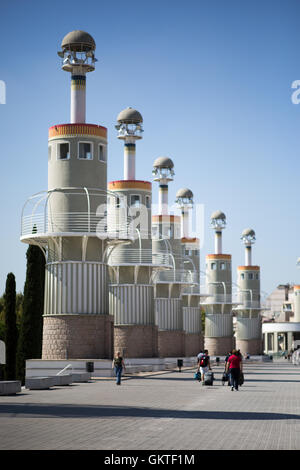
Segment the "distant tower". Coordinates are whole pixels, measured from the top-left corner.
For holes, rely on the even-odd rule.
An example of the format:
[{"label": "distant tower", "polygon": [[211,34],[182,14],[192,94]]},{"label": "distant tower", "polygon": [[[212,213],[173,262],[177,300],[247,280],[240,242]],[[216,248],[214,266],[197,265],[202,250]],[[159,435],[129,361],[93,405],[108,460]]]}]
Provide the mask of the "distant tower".
[{"label": "distant tower", "polygon": [[232,280],[231,255],[222,253],[222,231],[226,226],[226,215],[221,211],[216,211],[211,216],[211,226],[215,232],[215,253],[206,255],[206,284],[208,292],[210,296],[202,304],[205,309],[205,346],[211,355],[224,355],[233,348],[233,328],[232,305]]},{"label": "distant tower", "polygon": [[161,357],[184,356],[185,352],[185,333],[183,329],[183,321],[181,291],[184,278],[183,271],[183,262],[181,248],[181,227],[180,217],[169,214],[168,205],[168,183],[173,180],[174,172],[174,165],[172,160],[168,157],[159,157],[154,161],[152,173],[155,181],[159,182],[159,194],[158,215],[152,216],[152,234],[153,240],[152,245],[154,251],[161,250],[167,246],[173,261],[173,266],[171,270],[167,271],[157,271],[153,278],[155,288],[154,292],[155,300],[155,321],[158,328],[158,352]]},{"label": "distant tower", "polygon": [[97,59],[95,57],[95,51],[96,45],[94,39],[87,33],[83,31],[77,30],[69,33],[65,36],[61,44],[62,50],[57,53],[62,59],[62,68],[63,70],[71,73],[71,123],[85,123],[86,115],[86,73],[94,70]]},{"label": "distant tower", "polygon": [[135,180],[135,169],[136,147],[136,140],[142,139],[142,135],[143,129],[142,127],[143,119],[140,113],[133,108],[129,107],[118,114],[117,120],[118,124],[115,126],[118,131],[118,138],[124,140],[124,180]]},{"label": "distant tower", "polygon": [[[73,31],[65,36],[61,45],[62,49],[58,54],[62,59],[62,69],[71,73],[71,123],[55,125],[49,128],[48,161],[48,190],[31,197],[25,205],[22,216],[22,233],[21,240],[26,243],[39,245],[43,250],[47,260],[46,269],[42,359],[95,358],[107,358],[112,356],[112,320],[109,315],[108,302],[108,268],[105,258],[106,251],[112,241],[106,229],[105,217],[107,196],[107,129],[101,126],[85,123],[85,73],[95,70],[95,40],[85,31]],[[115,226],[127,242],[126,228]]]},{"label": "distant tower", "polygon": [[185,356],[197,355],[204,345],[203,340],[200,303],[200,262],[199,239],[190,237],[189,226],[189,213],[193,206],[193,192],[187,188],[180,188],[176,194],[176,204],[181,210],[181,234],[182,254],[184,266],[184,270],[191,278],[194,282],[193,284],[184,286],[182,288],[183,328],[186,334],[185,341]]},{"label": "distant tower", "polygon": [[262,342],[262,328],[260,312],[261,311],[260,298],[260,267],[252,264],[252,246],[256,240],[254,230],[247,228],[242,233],[241,239],[245,247],[245,266],[238,266],[238,306],[234,309],[236,313],[236,347],[243,353],[247,353],[257,355],[262,354],[263,347]]},{"label": "distant tower", "polygon": [[[151,218],[152,186],[151,182],[136,180],[135,169],[135,160],[136,156],[135,141],[141,137],[143,117],[136,109],[128,108],[118,114],[116,128],[118,132],[118,138],[124,140],[124,180],[110,181],[107,188],[115,197],[108,206],[108,213],[113,212],[112,204],[119,203],[117,198],[122,197],[127,200],[129,208],[129,214],[132,218],[131,225],[131,230],[134,240],[132,244],[114,248],[108,256],[108,261],[110,268],[110,278],[109,309],[114,318],[114,346],[115,352],[120,351],[126,358],[147,357],[157,357],[157,330],[154,319],[154,307],[152,275],[155,264],[169,265],[169,258],[162,253],[153,253],[151,238]],[[122,208],[115,208],[116,212]]]}]

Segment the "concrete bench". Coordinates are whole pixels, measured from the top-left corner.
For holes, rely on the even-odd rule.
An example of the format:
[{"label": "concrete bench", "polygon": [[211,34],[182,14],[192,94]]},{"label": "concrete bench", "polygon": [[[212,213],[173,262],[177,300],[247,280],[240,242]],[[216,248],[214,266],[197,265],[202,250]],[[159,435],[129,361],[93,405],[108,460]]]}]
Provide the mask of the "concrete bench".
[{"label": "concrete bench", "polygon": [[84,382],[88,382],[91,378],[91,373],[89,372],[73,372],[72,375],[72,381],[75,383]]},{"label": "concrete bench", "polygon": [[54,385],[55,385],[54,381],[52,377],[26,377],[25,380],[25,388],[32,390],[39,390],[48,389]]},{"label": "concrete bench", "polygon": [[53,380],[53,385],[58,386],[63,386],[72,384],[73,380],[72,379],[72,374],[64,374],[60,375],[57,375],[49,377]]},{"label": "concrete bench", "polygon": [[13,395],[17,393],[21,392],[21,382],[19,381],[0,381],[0,395]]}]

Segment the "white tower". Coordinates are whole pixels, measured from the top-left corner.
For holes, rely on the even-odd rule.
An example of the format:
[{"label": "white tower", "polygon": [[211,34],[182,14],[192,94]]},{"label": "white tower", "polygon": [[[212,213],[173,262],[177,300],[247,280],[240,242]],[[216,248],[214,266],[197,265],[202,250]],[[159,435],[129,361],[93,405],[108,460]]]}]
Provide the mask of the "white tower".
[{"label": "white tower", "polygon": [[247,353],[257,355],[262,354],[263,347],[262,342],[261,308],[260,299],[260,267],[252,264],[252,247],[256,240],[254,229],[248,228],[242,232],[241,239],[245,247],[245,266],[238,266],[238,306],[234,308],[236,315],[236,348],[241,350],[242,353]]},{"label": "white tower", "polygon": [[85,123],[86,117],[86,73],[93,71],[95,68],[95,63],[97,60],[94,55],[96,46],[94,39],[87,33],[83,31],[77,30],[69,33],[65,36],[61,44],[62,50],[57,53],[62,59],[62,69],[67,72],[71,73],[71,123]]},{"label": "white tower", "polygon": [[183,327],[186,336],[185,341],[185,352],[186,356],[198,355],[196,351],[203,350],[203,341],[202,326],[200,304],[200,260],[199,239],[190,237],[190,222],[189,215],[190,211],[193,207],[193,192],[187,188],[180,188],[176,194],[176,204],[181,210],[181,237],[183,264],[185,273],[191,277],[191,284],[182,286],[182,292]]},{"label": "white tower", "polygon": [[43,324],[43,359],[92,358],[107,358],[112,356],[112,331],[113,325],[108,306],[108,268],[105,256],[109,245],[115,243],[116,233],[122,234],[117,243],[128,242],[127,226],[123,227],[116,221],[113,235],[109,235],[105,218],[107,197],[107,129],[102,126],[85,123],[85,74],[94,70],[95,56],[95,40],[85,31],[73,31],[65,36],[62,42],[62,51],[57,54],[63,59],[62,69],[71,73],[71,123],[54,125],[49,130],[48,155],[48,190],[33,196],[25,204],[22,215],[22,233],[21,240],[26,243],[39,245],[44,251],[46,258],[45,293]]},{"label": "white tower", "polygon": [[174,167],[173,161],[168,157],[159,157],[154,161],[152,173],[154,177],[154,181],[159,182],[159,187],[158,210],[158,215],[169,215],[168,200],[168,186],[169,182],[173,181],[174,174],[175,174],[173,169]]},{"label": "white tower", "polygon": [[226,226],[226,216],[222,211],[218,210],[211,215],[211,227],[215,232],[215,253],[206,255],[206,285],[209,295],[205,302],[202,303],[205,309],[205,346],[211,355],[224,355],[233,348],[233,328],[232,305],[232,282],[231,255],[222,253],[222,231]]},{"label": "white tower", "polygon": [[118,123],[115,127],[118,131],[118,138],[124,140],[124,180],[136,180],[135,174],[136,140],[142,139],[142,135],[143,129],[142,127],[143,119],[140,113],[132,108],[130,107],[120,112],[117,118]]}]

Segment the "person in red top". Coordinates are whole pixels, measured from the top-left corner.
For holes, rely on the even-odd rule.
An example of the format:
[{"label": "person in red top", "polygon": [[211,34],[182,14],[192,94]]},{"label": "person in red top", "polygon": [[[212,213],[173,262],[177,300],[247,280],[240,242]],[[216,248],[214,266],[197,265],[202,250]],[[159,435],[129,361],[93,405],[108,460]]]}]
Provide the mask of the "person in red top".
[{"label": "person in red top", "polygon": [[231,382],[231,389],[233,392],[234,388],[237,392],[238,390],[240,373],[242,370],[242,359],[238,352],[234,349],[232,352],[232,354],[228,359],[226,366],[226,372],[230,374]]}]

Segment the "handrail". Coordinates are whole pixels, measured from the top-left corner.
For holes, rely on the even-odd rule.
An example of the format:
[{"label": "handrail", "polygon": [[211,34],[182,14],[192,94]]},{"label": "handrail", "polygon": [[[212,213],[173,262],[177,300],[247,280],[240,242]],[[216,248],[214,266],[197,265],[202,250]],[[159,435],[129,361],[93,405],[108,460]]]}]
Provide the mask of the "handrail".
[{"label": "handrail", "polygon": [[64,375],[64,373],[66,370],[71,368],[72,372],[73,371],[73,367],[72,364],[69,364],[60,371],[55,375],[57,376]]}]

